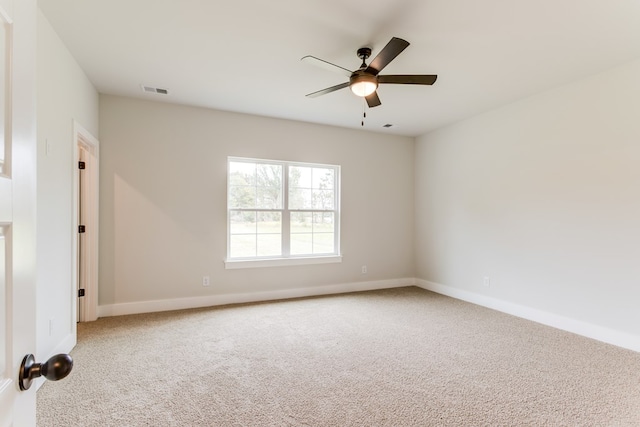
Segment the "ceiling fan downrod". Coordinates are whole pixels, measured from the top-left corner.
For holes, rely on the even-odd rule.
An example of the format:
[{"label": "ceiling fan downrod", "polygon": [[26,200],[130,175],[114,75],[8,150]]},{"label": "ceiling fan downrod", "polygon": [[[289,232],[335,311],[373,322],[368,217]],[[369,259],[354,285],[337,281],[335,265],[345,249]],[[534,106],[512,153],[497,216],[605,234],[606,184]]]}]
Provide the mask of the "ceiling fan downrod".
[{"label": "ceiling fan downrod", "polygon": [[366,47],[362,47],[357,50],[357,56],[362,60],[361,69],[366,69],[367,67],[367,63],[366,65],[365,60],[369,58],[371,54],[371,48]]}]

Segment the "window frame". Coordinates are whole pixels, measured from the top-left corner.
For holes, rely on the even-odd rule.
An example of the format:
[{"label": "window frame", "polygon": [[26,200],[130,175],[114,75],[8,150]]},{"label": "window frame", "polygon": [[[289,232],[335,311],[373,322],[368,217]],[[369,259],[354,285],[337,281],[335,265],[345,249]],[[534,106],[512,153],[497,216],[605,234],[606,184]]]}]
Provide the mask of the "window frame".
[{"label": "window frame", "polygon": [[[277,266],[315,264],[334,263],[342,261],[340,245],[340,209],[341,169],[340,165],[253,158],[230,156],[227,159],[227,189],[226,198],[227,220],[226,224],[227,230],[227,248],[225,262],[225,269],[247,268]],[[282,167],[282,208],[278,209],[251,208],[230,208],[229,201],[231,183],[230,174],[230,166],[231,162],[277,165]],[[282,254],[273,256],[230,257],[231,249],[231,224],[232,212],[243,212],[241,211],[260,212],[281,212],[281,244]],[[289,171],[291,167],[298,167],[330,169],[334,171],[333,199],[334,209],[330,210],[324,209],[289,209]],[[333,231],[334,245],[334,252],[330,253],[291,255],[291,226],[290,219],[293,212],[318,213],[333,213],[334,223]]]}]

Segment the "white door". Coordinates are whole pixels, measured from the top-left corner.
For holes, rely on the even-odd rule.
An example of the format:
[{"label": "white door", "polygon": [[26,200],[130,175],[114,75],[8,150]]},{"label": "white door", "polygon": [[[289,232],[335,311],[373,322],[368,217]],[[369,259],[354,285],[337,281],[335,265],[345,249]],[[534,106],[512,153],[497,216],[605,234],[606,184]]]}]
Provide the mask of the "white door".
[{"label": "white door", "polygon": [[36,118],[35,108],[36,90],[35,77],[37,0],[0,0],[0,156],[1,160],[0,181],[0,426],[35,426],[35,386],[27,391],[20,391],[18,379],[19,368],[25,354],[36,352],[35,328],[36,250]]}]

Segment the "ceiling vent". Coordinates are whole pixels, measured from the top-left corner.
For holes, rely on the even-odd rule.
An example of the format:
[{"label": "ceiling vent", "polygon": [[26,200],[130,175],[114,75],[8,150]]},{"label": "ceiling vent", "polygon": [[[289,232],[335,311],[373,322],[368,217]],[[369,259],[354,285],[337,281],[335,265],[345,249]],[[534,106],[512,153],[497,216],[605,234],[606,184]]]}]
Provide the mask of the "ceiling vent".
[{"label": "ceiling vent", "polygon": [[163,88],[158,88],[149,86],[141,85],[143,91],[147,93],[153,93],[166,95],[168,94],[168,90]]}]

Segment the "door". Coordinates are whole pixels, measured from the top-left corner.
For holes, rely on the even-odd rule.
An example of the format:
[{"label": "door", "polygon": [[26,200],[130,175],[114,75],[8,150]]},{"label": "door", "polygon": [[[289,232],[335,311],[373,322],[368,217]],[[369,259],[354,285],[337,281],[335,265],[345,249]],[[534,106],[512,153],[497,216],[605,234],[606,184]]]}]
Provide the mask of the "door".
[{"label": "door", "polygon": [[20,391],[18,377],[19,368],[24,356],[36,351],[35,328],[36,254],[36,89],[35,71],[37,6],[35,0],[0,0],[0,205],[0,426],[35,426],[35,386],[27,391]]}]

